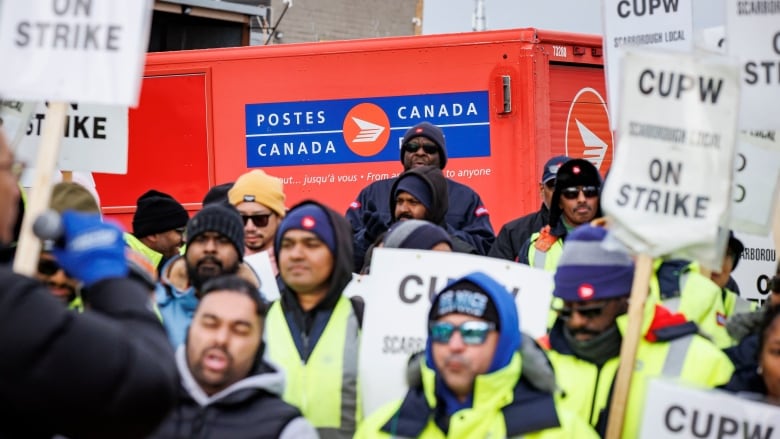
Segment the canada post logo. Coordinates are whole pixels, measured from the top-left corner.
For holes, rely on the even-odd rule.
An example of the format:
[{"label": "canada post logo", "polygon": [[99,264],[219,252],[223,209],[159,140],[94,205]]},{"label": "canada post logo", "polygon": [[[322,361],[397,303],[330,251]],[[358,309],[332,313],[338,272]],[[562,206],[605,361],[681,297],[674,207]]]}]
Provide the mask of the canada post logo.
[{"label": "canada post logo", "polygon": [[245,110],[247,167],[258,167],[394,161],[399,161],[401,142],[405,131],[422,121],[428,121],[441,127],[445,135],[449,158],[490,156],[488,96],[486,91],[437,94],[302,102],[247,104]]},{"label": "canada post logo", "polygon": [[585,87],[580,90],[573,100],[568,113],[566,126],[565,143],[566,155],[575,158],[583,158],[592,162],[599,170],[601,174],[605,175],[611,165],[614,151],[612,134],[609,123],[609,115],[604,100],[596,89]]}]

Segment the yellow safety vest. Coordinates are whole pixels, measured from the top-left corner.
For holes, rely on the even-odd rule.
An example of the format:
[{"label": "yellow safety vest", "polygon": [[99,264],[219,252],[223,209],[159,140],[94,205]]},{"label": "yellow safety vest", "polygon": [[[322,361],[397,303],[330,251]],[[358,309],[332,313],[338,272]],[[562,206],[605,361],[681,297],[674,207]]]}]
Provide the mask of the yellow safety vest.
[{"label": "yellow safety vest", "polygon": [[[736,313],[753,311],[758,307],[727,289],[724,296],[724,291],[710,279],[702,275],[698,263],[693,262],[686,266],[685,272],[680,275],[679,286],[680,296],[662,299],[663,305],[672,311],[681,313],[698,325],[703,334],[708,335],[717,346],[723,349],[734,345],[736,341],[731,338],[726,329],[726,320]],[[660,285],[657,274],[659,267],[663,261],[658,259],[654,261],[654,272],[650,284],[650,297],[655,300],[661,300]]]},{"label": "yellow safety vest", "polygon": [[276,301],[271,306],[265,323],[266,357],[286,371],[286,382],[283,399],[301,410],[302,414],[318,431],[321,438],[351,438],[361,417],[357,372],[358,348],[360,333],[358,321],[349,299],[341,295],[324,330],[306,362],[302,360],[294,341],[280,303]]},{"label": "yellow safety vest", "polygon": [[139,252],[147,258],[153,264],[155,268],[159,268],[159,265],[163,258],[162,254],[152,249],[147,246],[132,234],[125,232],[124,237],[125,243],[131,248]]},{"label": "yellow safety vest", "polygon": [[[637,357],[628,400],[622,437],[627,438],[638,437],[647,389],[647,384],[650,379],[657,377],[679,378],[680,382],[711,388],[728,382],[734,370],[733,365],[725,354],[708,340],[695,334],[690,334],[665,342],[649,342],[643,336],[640,340],[637,351]],[[591,425],[596,426],[601,413],[608,405],[612,385],[619,362],[619,356],[609,360],[599,369],[593,364],[580,359],[573,355],[566,355],[549,349],[547,353],[555,371],[557,383],[564,392],[556,396],[556,401],[563,407],[576,413],[581,417],[590,421]],[[649,304],[646,311],[645,334],[649,327],[654,306]],[[622,333],[626,330],[628,317],[624,314],[618,318],[617,323]]]},{"label": "yellow safety vest", "polygon": [[553,243],[547,251],[544,251],[535,247],[535,242],[537,241],[541,234],[538,232],[531,235],[528,253],[528,258],[529,266],[545,270],[546,271],[554,273],[556,269],[563,250],[563,241],[560,237]]}]

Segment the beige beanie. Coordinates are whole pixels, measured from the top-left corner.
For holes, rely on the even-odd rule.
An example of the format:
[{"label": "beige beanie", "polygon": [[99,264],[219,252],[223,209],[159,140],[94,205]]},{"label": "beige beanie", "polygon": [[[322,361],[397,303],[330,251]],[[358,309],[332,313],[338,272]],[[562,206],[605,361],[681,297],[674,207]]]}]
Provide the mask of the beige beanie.
[{"label": "beige beanie", "polygon": [[231,205],[236,206],[243,202],[257,202],[267,207],[283,218],[286,212],[285,203],[285,195],[283,191],[283,184],[281,179],[271,176],[260,170],[253,170],[240,176],[228,192],[228,198]]}]

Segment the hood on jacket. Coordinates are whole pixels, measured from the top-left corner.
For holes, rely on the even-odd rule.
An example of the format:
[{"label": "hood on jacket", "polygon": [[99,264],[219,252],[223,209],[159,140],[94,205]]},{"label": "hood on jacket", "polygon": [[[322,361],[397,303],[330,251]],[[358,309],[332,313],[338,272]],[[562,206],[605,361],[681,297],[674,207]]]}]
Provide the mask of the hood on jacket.
[{"label": "hood on jacket", "polygon": [[210,396],[206,394],[198,384],[192,374],[188,365],[186,343],[179,346],[176,352],[176,363],[181,379],[182,390],[200,406],[205,407],[218,402],[222,403],[237,404],[252,396],[258,391],[264,391],[277,396],[281,398],[284,392],[285,382],[285,374],[277,367],[262,359],[262,349],[259,349],[254,366],[247,377],[234,383],[221,391]]},{"label": "hood on jacket", "polygon": [[[351,225],[345,217],[326,206],[313,200],[305,200],[291,208],[280,225],[274,241],[274,249],[276,257],[276,263],[281,273],[281,241],[283,233],[292,229],[307,230],[298,226],[283,224],[287,221],[296,219],[295,211],[302,208],[314,206],[320,209],[329,222],[332,233],[332,246],[326,242],[331,249],[334,261],[333,270],[329,279],[329,290],[324,300],[316,308],[333,308],[341,295],[342,291],[351,280],[353,265],[353,235]],[[282,300],[298,301],[291,295],[284,292],[295,292],[284,281],[280,274],[279,278],[283,285]]]},{"label": "hood on jacket", "polygon": [[[500,328],[497,346],[488,372],[493,372],[507,366],[510,362],[514,353],[518,350],[521,344],[521,333],[519,327],[519,317],[513,296],[507,291],[505,287],[486,274],[479,272],[475,272],[450,282],[441,292],[437,293],[437,297],[449,290],[452,286],[464,281],[471,282],[483,290],[494,304],[497,314]],[[432,354],[432,342],[429,336],[426,343],[426,365],[431,369],[438,372]],[[434,299],[434,306],[437,301]]]},{"label": "hood on jacket", "polygon": [[391,217],[395,223],[396,192],[400,181],[404,178],[413,175],[422,180],[429,187],[432,197],[431,208],[426,210],[426,216],[424,219],[430,222],[441,226],[445,224],[445,217],[448,210],[449,196],[447,186],[447,181],[442,172],[438,167],[430,166],[422,166],[415,168],[409,169],[398,176],[391,187],[389,204]]},{"label": "hood on jacket", "polygon": [[[597,186],[601,191],[602,185],[602,180],[597,168],[590,161],[583,159],[571,159],[560,166],[556,175],[556,180],[555,189],[551,199],[549,219],[549,225],[554,228],[559,222],[562,212],[559,204],[562,190],[569,187],[580,186]],[[594,218],[598,218],[602,216],[601,205],[599,200]]]}]

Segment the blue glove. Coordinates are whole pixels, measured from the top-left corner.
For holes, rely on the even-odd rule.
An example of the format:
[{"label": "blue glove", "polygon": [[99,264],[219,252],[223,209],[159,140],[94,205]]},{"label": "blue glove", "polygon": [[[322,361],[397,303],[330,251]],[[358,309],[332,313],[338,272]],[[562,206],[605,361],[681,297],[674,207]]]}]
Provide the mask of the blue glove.
[{"label": "blue glove", "polygon": [[104,279],[127,276],[128,272],[125,254],[125,247],[122,230],[115,224],[103,222],[99,214],[83,213],[71,211],[66,211],[61,216],[64,248],[57,246],[52,250],[59,263],[69,275],[83,282],[84,286],[88,287]]}]

